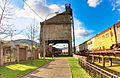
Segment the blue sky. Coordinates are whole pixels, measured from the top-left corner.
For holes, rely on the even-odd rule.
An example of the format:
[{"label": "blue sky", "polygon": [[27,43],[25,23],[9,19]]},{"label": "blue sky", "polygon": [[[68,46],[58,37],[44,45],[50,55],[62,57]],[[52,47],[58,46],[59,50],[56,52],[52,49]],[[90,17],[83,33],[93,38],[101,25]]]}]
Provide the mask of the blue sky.
[{"label": "blue sky", "polygon": [[[99,33],[106,29],[114,24],[118,22],[119,19],[120,21],[120,15],[118,11],[117,10],[113,10],[112,11],[113,7],[112,5],[111,7],[112,1],[111,2],[108,0],[103,0],[100,4],[95,7],[93,7],[89,6],[87,2],[89,1],[85,0],[75,0],[77,1],[71,0],[72,7],[74,12],[73,11],[75,18],[76,18],[80,20],[83,24],[86,29],[93,30],[93,33],[90,34],[94,34],[91,36],[95,36],[94,35]],[[79,41],[83,42],[84,40],[84,37],[83,39],[78,38],[76,39],[77,43],[76,44],[80,43],[79,42]],[[119,9],[120,7],[119,5],[116,9]],[[87,38],[85,39],[86,41],[87,39]]]},{"label": "blue sky", "polygon": [[[120,0],[45,0],[46,4],[45,5],[44,0],[24,0],[43,18],[48,14],[45,13],[48,13],[58,11],[63,12],[64,10],[63,6],[64,8],[65,3],[69,3],[70,2],[72,6],[74,17],[75,24],[76,40],[76,45],[77,45],[89,39],[99,33],[116,23],[120,20]],[[23,24],[21,20],[28,20],[28,23],[31,20],[33,20],[33,14],[24,4],[22,0],[16,0],[13,2],[18,11],[15,11],[16,17],[18,21],[16,21],[16,25],[18,22],[19,21],[21,21],[22,25],[25,26],[25,24]],[[37,24],[38,22],[38,25],[41,20],[36,17],[38,16],[34,16],[36,20]],[[32,13],[32,16],[28,14]],[[20,27],[19,25],[18,27]],[[23,28],[25,28],[24,26]]]}]

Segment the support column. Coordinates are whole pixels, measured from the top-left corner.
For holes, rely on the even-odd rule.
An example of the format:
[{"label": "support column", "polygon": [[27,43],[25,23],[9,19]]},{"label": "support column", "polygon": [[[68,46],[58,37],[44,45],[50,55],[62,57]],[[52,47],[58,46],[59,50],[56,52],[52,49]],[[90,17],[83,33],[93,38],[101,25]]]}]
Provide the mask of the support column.
[{"label": "support column", "polygon": [[3,63],[3,44],[0,40],[0,66],[1,66],[5,65]]},{"label": "support column", "polygon": [[43,46],[43,60],[45,63],[46,51],[45,41],[44,39]]},{"label": "support column", "polygon": [[41,58],[43,57],[43,41],[40,42],[39,50]]},{"label": "support column", "polygon": [[102,57],[102,66],[105,67],[105,59],[106,58]]},{"label": "support column", "polygon": [[18,64],[19,62],[19,45],[16,45],[17,50],[16,53],[17,51],[16,56],[16,60]]},{"label": "support column", "polygon": [[69,45],[68,43],[69,47],[69,56],[72,56],[72,40],[69,40]]},{"label": "support column", "polygon": [[109,58],[109,66],[112,66],[112,58]]},{"label": "support column", "polygon": [[92,63],[96,62],[95,61],[95,57],[93,55],[92,57]]},{"label": "support column", "polygon": [[88,53],[87,56],[87,61],[90,60],[90,57]]},{"label": "support column", "polygon": [[26,52],[26,61],[28,61],[28,46],[25,46]]},{"label": "support column", "polygon": [[100,63],[100,57],[98,57],[98,63]]}]

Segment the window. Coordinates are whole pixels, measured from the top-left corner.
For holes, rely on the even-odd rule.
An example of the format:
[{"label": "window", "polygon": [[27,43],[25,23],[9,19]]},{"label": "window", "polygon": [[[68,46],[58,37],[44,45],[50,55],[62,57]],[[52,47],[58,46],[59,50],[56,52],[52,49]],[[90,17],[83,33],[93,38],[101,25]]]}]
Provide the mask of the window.
[{"label": "window", "polygon": [[91,43],[92,45],[92,40]]},{"label": "window", "polygon": [[111,37],[113,36],[112,30],[110,33]]},{"label": "window", "polygon": [[105,36],[103,34],[102,38],[105,39]]},{"label": "window", "polygon": [[107,39],[109,37],[109,33],[107,33],[106,36]]}]

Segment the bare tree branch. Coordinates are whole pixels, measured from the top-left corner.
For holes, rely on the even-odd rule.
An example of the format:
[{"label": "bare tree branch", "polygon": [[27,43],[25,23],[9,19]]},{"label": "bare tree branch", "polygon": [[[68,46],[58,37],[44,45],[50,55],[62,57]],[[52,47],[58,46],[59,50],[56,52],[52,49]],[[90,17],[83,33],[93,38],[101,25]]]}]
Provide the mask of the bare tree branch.
[{"label": "bare tree branch", "polygon": [[32,24],[26,28],[27,32],[26,31],[26,35],[31,41],[31,63],[32,65],[33,52],[34,39],[35,39],[38,34],[38,26],[34,24],[35,25]]},{"label": "bare tree branch", "polygon": [[12,9],[14,8],[11,7],[11,3],[10,0],[1,0],[0,3],[0,35],[3,34],[4,34],[4,33],[8,27],[9,25],[10,27],[9,23],[9,20],[11,20],[13,15]]}]

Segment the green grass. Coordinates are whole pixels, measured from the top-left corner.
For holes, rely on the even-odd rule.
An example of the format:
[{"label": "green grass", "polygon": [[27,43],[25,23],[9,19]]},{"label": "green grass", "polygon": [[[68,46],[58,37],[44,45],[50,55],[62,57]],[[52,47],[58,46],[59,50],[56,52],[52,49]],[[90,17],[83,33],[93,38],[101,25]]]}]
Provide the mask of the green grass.
[{"label": "green grass", "polygon": [[71,57],[67,54],[59,54],[58,56],[54,56],[57,57]]},{"label": "green grass", "polygon": [[90,77],[85,71],[85,70],[80,67],[78,63],[78,59],[77,59],[73,57],[68,57],[70,68],[72,73],[72,77],[75,78],[90,78]]},{"label": "green grass", "polygon": [[23,75],[28,73],[33,70],[38,68],[43,65],[51,61],[53,59],[48,58],[50,59],[46,59],[46,63],[45,61],[44,63],[42,59],[37,59],[32,61],[33,64],[31,66],[30,61],[26,62],[23,62],[19,64],[8,65],[6,66],[0,67],[0,78],[18,78]]}]

